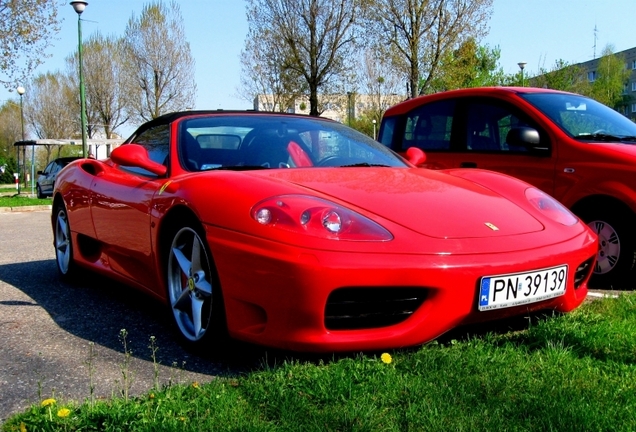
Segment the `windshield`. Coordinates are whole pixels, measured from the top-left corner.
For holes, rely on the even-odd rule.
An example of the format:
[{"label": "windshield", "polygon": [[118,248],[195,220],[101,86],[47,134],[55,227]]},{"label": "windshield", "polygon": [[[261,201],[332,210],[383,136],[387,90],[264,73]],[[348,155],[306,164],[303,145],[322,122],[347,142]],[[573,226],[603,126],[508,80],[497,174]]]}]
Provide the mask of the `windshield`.
[{"label": "windshield", "polygon": [[325,167],[351,167],[382,166],[403,167],[408,166],[402,159],[390,150],[365,135],[341,124],[320,119],[278,115],[213,115],[188,118],[181,122],[179,136],[179,156],[185,168],[191,171],[201,171],[219,169],[234,169],[238,170]]},{"label": "windshield", "polygon": [[535,106],[571,136],[582,141],[618,141],[636,143],[636,124],[624,116],[612,109],[592,99],[578,95],[549,93],[531,93],[519,95]]}]

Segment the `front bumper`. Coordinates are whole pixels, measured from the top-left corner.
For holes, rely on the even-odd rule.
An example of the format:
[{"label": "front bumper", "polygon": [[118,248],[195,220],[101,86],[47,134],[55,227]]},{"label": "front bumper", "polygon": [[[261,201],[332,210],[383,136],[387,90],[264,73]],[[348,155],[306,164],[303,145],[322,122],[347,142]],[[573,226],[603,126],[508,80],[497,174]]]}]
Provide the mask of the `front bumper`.
[{"label": "front bumper", "polygon": [[[389,349],[422,344],[435,338],[455,327],[465,324],[500,319],[539,310],[571,311],[583,302],[587,294],[587,279],[574,288],[575,269],[596,255],[597,241],[588,231],[558,244],[516,252],[451,255],[343,252],[318,250],[288,245],[208,227],[208,240],[220,278],[225,305],[229,333],[234,338],[257,344],[297,351],[327,352]],[[480,277],[488,275],[507,274],[552,267],[565,264],[569,267],[566,292],[562,296],[530,304],[481,312],[477,308]],[[341,329],[325,320],[328,298],[332,292],[362,290],[358,298],[374,295],[379,289],[422,293],[423,300],[404,320],[371,328]]]}]

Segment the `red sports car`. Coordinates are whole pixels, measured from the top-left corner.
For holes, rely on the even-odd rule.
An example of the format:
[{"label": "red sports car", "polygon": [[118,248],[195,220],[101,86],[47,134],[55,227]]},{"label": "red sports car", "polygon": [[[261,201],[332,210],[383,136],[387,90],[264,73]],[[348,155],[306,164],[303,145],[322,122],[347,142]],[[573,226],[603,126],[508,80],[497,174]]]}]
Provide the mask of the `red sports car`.
[{"label": "red sports car", "polygon": [[522,179],[556,198],[584,221],[598,234],[600,246],[591,283],[603,288],[634,288],[636,284],[636,189],[636,124],[615,110],[584,96],[554,90],[523,87],[495,87],[454,90],[410,99],[387,110],[380,126],[380,141],[400,153],[416,146],[427,153],[424,167],[433,169],[478,168],[496,171]]},{"label": "red sports car", "polygon": [[384,349],[422,344],[459,325],[543,310],[569,311],[580,305],[587,295],[587,282],[596,257],[597,239],[594,233],[554,199],[524,182],[502,174],[479,170],[428,171],[414,167],[425,157],[419,148],[408,152],[409,162],[384,146],[335,121],[298,115],[223,111],[191,111],[168,114],[144,124],[106,160],[83,159],[72,163],[59,174],[54,193],[52,219],[57,264],[62,277],[71,277],[80,266],[129,284],[167,303],[183,341],[196,346],[209,343],[216,334],[227,332],[233,338],[263,345],[299,351],[331,352]]}]

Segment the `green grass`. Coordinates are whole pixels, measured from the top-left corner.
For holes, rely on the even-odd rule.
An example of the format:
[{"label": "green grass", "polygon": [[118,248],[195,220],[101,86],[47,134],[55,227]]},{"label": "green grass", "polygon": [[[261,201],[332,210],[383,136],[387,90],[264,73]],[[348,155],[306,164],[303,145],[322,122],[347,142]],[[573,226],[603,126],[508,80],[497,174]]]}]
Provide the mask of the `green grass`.
[{"label": "green grass", "polygon": [[[50,408],[37,405],[8,419],[2,431],[19,431],[22,424],[27,430],[102,431],[199,431],[570,431],[636,431],[636,294],[625,294],[616,299],[596,300],[567,315],[537,320],[523,330],[431,343],[418,349],[392,352],[392,361],[386,364],[377,355],[361,355],[326,361],[293,361],[247,373],[237,378],[219,378],[206,385],[173,385],[127,401],[118,398],[92,403],[59,402]],[[63,407],[71,411],[67,417],[59,418],[56,413]]]},{"label": "green grass", "polygon": [[46,205],[51,205],[51,199],[39,199],[21,195],[17,196],[0,196],[0,207],[18,207],[23,206]]}]

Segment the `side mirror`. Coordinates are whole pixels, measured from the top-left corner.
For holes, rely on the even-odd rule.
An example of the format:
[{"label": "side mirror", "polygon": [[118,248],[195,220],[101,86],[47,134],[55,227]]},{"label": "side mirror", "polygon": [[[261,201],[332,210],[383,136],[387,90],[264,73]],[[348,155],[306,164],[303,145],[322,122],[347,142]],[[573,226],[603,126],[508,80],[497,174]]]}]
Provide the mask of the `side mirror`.
[{"label": "side mirror", "polygon": [[130,167],[136,167],[144,169],[158,176],[163,176],[167,173],[167,169],[165,166],[153,161],[149,158],[147,150],[143,146],[136,144],[125,144],[113,150],[110,157],[113,162],[119,165]]},{"label": "side mirror", "polygon": [[409,147],[406,152],[406,159],[412,164],[416,166],[423,164],[426,160],[426,156],[423,150],[419,148],[415,147]]},{"label": "side mirror", "polygon": [[539,132],[536,129],[528,127],[514,127],[507,133],[506,140],[507,144],[511,145],[524,147],[532,151],[547,152],[550,148],[546,145],[541,143]]}]

